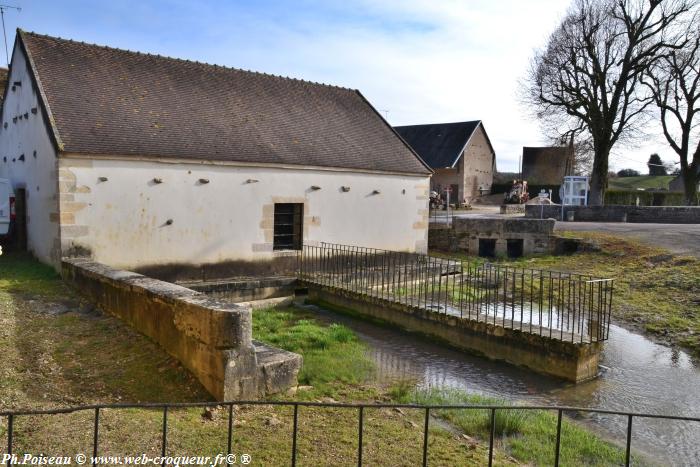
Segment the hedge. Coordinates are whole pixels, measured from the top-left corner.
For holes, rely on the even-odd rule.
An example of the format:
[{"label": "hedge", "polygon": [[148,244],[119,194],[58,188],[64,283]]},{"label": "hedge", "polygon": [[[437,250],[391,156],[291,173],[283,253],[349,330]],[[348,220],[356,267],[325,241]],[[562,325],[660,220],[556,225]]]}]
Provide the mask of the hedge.
[{"label": "hedge", "polygon": [[640,206],[681,206],[685,205],[685,198],[683,193],[675,192],[653,191],[629,190],[608,190],[605,194],[605,205],[637,205],[637,199]]}]

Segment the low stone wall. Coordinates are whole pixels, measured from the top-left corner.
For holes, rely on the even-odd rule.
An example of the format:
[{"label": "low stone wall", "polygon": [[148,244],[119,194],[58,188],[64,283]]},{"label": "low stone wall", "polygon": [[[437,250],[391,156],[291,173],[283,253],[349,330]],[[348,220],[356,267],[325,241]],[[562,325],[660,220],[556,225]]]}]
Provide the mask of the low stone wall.
[{"label": "low stone wall", "polygon": [[500,206],[500,214],[510,215],[511,214],[521,214],[525,212],[525,204],[505,204]]},{"label": "low stone wall", "polygon": [[155,341],[167,352],[188,368],[217,400],[235,400],[255,398],[283,390],[295,384],[298,371],[301,365],[301,356],[265,346],[256,347],[252,340],[252,316],[250,307],[215,299],[185,287],[147,277],[133,272],[117,270],[90,259],[63,259],[62,267],[63,279],[103,311],[118,317],[137,330]]},{"label": "low stone wall", "polygon": [[464,252],[471,255],[479,255],[479,240],[495,240],[494,255],[505,257],[508,253],[508,241],[522,241],[522,255],[534,254],[551,253],[553,246],[552,240],[555,221],[547,219],[542,220],[536,219],[495,217],[493,218],[454,218],[451,226],[443,224],[431,225],[429,231],[429,249],[452,252]]},{"label": "low stone wall", "polygon": [[182,285],[194,290],[204,293],[211,297],[220,298],[236,302],[242,302],[266,300],[275,298],[293,296],[297,288],[298,282],[296,276],[285,276],[283,277],[271,277],[203,282],[183,282]]},{"label": "low stone wall", "polygon": [[[568,220],[568,213],[573,212],[574,222],[614,222],[647,223],[690,224],[700,224],[700,207],[696,206],[633,206],[612,205],[608,206],[564,206],[564,220]],[[562,210],[560,205],[527,205],[525,217],[532,219],[547,218],[561,220]]]},{"label": "low stone wall", "polygon": [[412,332],[416,332],[445,342],[454,347],[494,359],[529,368],[537,372],[574,382],[582,382],[597,377],[599,356],[602,349],[602,343],[578,344],[500,327],[488,323],[478,322],[444,314],[429,311],[377,298],[362,296],[338,289],[308,283],[308,301],[341,312],[382,321]]}]

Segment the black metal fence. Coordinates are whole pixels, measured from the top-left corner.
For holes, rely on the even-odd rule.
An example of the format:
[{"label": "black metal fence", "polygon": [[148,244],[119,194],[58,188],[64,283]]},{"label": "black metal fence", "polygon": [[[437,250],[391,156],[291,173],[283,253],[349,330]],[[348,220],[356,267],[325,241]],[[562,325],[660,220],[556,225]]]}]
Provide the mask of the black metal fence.
[{"label": "black metal fence", "polygon": [[519,268],[449,259],[422,254],[400,252],[353,246],[322,243],[318,246],[304,245],[300,259],[300,279],[310,283],[333,287],[439,313],[570,342],[589,343],[607,340],[609,334],[613,279],[597,279],[587,275]]},{"label": "black metal fence", "polygon": [[[618,415],[626,418],[626,432],[624,452],[625,465],[630,466],[634,419],[658,419],[700,423],[700,418],[638,413],[585,408],[554,406],[465,405],[374,404],[359,404],[283,401],[233,401],[218,403],[204,402],[198,403],[86,405],[59,409],[6,411],[0,412],[0,416],[7,419],[6,442],[8,458],[14,453],[15,423],[19,417],[66,414],[83,411],[93,411],[92,448],[92,459],[87,459],[84,463],[95,466],[100,455],[100,414],[107,409],[125,410],[144,409],[162,411],[162,426],[160,436],[160,457],[166,457],[168,453],[168,415],[172,410],[200,407],[222,406],[228,410],[226,447],[226,454],[232,454],[235,448],[236,436],[234,429],[235,407],[246,406],[280,406],[293,408],[292,421],[290,462],[292,466],[296,466],[298,454],[297,442],[299,429],[299,407],[307,407],[335,408],[356,411],[358,427],[357,432],[357,466],[363,465],[363,447],[364,420],[366,411],[376,409],[415,409],[423,411],[422,466],[428,465],[429,430],[431,419],[431,412],[446,410],[472,410],[487,411],[489,415],[488,454],[488,466],[492,465],[494,458],[494,447],[497,436],[496,431],[496,416],[498,411],[551,411],[556,413],[556,435],[552,447],[553,465],[559,466],[562,441],[562,421],[564,412]],[[5,463],[9,467],[13,461],[9,460]]]},{"label": "black metal fence", "polygon": [[449,225],[451,225],[454,217],[454,208],[448,208],[444,209],[440,208],[429,208],[429,222],[434,223]]}]

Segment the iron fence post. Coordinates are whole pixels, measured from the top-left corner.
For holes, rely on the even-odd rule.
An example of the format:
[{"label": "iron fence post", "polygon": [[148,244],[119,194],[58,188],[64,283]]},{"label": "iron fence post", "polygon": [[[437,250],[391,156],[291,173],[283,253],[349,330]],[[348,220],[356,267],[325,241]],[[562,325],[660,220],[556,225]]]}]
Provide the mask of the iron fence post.
[{"label": "iron fence post", "polygon": [[364,406],[359,406],[359,416],[358,439],[358,467],[362,467],[363,457],[363,430]]},{"label": "iron fence post", "polygon": [[627,432],[626,442],[625,461],[625,467],[630,465],[631,454],[632,422],[633,417],[631,413],[628,415]]},{"label": "iron fence post", "polygon": [[93,460],[92,465],[96,467],[97,463],[96,459],[98,452],[98,444],[99,428],[99,424],[100,408],[99,407],[95,409],[94,421],[93,442]]},{"label": "iron fence post", "polygon": [[559,467],[560,457],[561,431],[562,421],[562,410],[560,409],[558,410],[557,421],[556,444],[555,451],[555,461],[554,463],[555,467]]},{"label": "iron fence post", "polygon": [[7,453],[9,457],[7,464],[8,467],[12,465],[12,459],[11,461],[13,442],[14,416],[13,413],[8,416],[7,442]]},{"label": "iron fence post", "polygon": [[232,448],[233,416],[233,404],[230,404],[228,414],[228,422],[227,445],[227,453],[229,456],[232,452]]},{"label": "iron fence post", "polygon": [[425,467],[428,465],[428,460],[427,456],[428,450],[428,440],[430,411],[430,407],[426,407],[425,411],[424,428],[423,451],[423,461],[422,465]]},{"label": "iron fence post", "polygon": [[490,419],[490,423],[489,446],[489,454],[488,463],[489,467],[492,467],[493,463],[494,437],[495,439],[495,415],[496,409],[491,407]]},{"label": "iron fence post", "polygon": [[167,440],[167,433],[168,411],[168,407],[167,405],[163,407],[162,433],[162,440],[161,453],[161,457],[165,457],[166,452]]},{"label": "iron fence post", "polygon": [[298,418],[298,407],[299,407],[298,403],[294,403],[293,422],[293,428],[292,451],[292,467],[296,467],[297,443]]}]

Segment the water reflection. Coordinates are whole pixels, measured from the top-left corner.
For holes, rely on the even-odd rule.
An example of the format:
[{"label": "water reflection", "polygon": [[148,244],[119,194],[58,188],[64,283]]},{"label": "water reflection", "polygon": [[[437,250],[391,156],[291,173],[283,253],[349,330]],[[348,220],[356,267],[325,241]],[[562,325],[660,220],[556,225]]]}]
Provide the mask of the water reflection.
[{"label": "water reflection", "polygon": [[[312,306],[303,306],[313,309],[321,319],[331,322],[340,322],[354,329],[368,345],[371,358],[377,363],[379,380],[386,381],[401,379],[415,379],[422,387],[442,387],[459,388],[470,392],[538,404],[564,405],[672,415],[700,416],[700,371],[685,352],[659,345],[617,326],[611,326],[610,339],[606,342],[601,361],[602,369],[600,377],[593,381],[577,385],[562,382],[508,365],[494,362],[446,348],[414,336],[336,314]],[[700,465],[700,423],[635,419],[633,427],[633,447],[648,453],[665,464],[678,465]],[[617,416],[581,414],[581,418],[608,436],[622,442],[626,433],[626,417]]]}]

